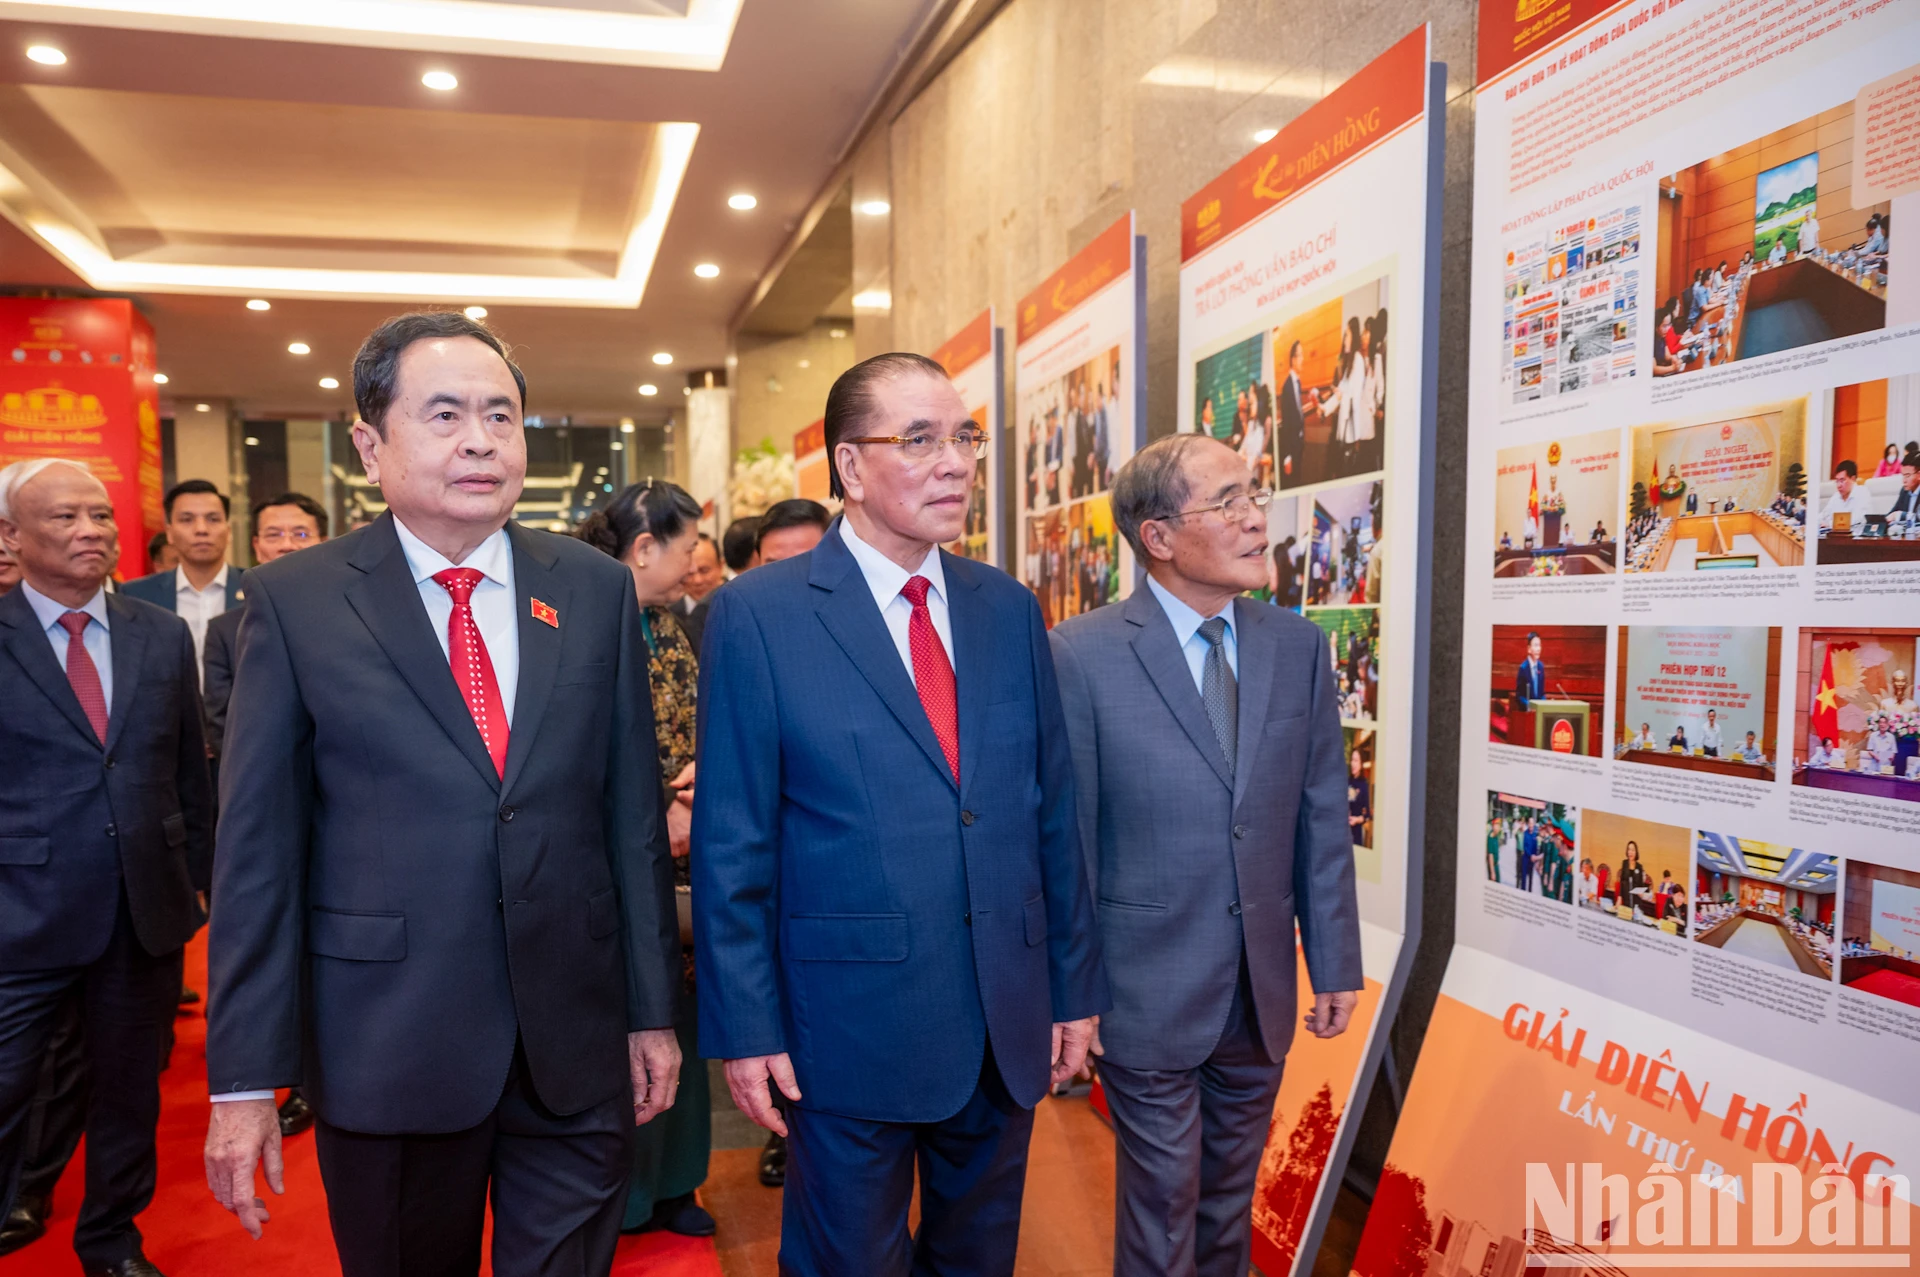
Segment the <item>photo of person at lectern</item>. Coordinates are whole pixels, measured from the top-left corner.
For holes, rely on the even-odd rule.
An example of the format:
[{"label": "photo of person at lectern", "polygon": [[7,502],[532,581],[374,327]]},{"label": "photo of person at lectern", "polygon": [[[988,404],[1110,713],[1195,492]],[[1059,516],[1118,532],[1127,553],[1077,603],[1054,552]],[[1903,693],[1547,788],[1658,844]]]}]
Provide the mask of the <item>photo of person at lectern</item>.
[{"label": "photo of person at lectern", "polygon": [[1603,720],[1608,635],[1604,626],[1494,626],[1490,677],[1489,740],[1510,745],[1589,757],[1600,757],[1600,743],[1595,729]]}]

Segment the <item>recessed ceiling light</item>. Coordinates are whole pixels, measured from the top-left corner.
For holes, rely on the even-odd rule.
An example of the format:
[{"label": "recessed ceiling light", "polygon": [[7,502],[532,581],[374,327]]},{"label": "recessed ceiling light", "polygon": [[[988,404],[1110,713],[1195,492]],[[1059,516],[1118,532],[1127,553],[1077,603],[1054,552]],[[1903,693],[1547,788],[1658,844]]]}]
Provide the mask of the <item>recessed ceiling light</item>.
[{"label": "recessed ceiling light", "polygon": [[443,92],[452,90],[458,87],[458,80],[452,73],[442,70],[433,70],[425,73],[421,78],[421,83],[429,89]]},{"label": "recessed ceiling light", "polygon": [[1278,130],[1273,128],[1262,128],[1253,134],[1256,144],[1263,144],[1272,140],[1278,135]]},{"label": "recessed ceiling light", "polygon": [[636,427],[634,421],[629,418],[623,418],[620,422],[620,431],[624,434],[630,434],[634,433]]},{"label": "recessed ceiling light", "polygon": [[164,385],[168,384],[170,379],[167,374],[156,372],[153,376],[153,382],[157,385]]},{"label": "recessed ceiling light", "polygon": [[475,305],[464,308],[464,315],[471,320],[478,321],[485,319],[488,314],[487,307]]},{"label": "recessed ceiling light", "polygon": [[266,311],[271,309],[271,303],[266,300],[257,298],[248,300],[245,304],[247,309],[254,311]]},{"label": "recessed ceiling light", "polygon": [[710,279],[717,277],[721,270],[715,263],[699,263],[694,268],[694,272],[699,278]]},{"label": "recessed ceiling light", "polygon": [[651,357],[654,364],[660,366],[667,366],[673,364],[673,356],[666,351],[657,352]]},{"label": "recessed ceiling light", "polygon": [[646,397],[652,397],[658,393],[658,387],[650,382],[639,386],[638,389],[639,394]]},{"label": "recessed ceiling light", "polygon": [[757,207],[757,198],[750,193],[740,192],[730,196],[727,202],[729,207],[738,211],[746,211]]},{"label": "recessed ceiling light", "polygon": [[26,56],[32,61],[42,65],[55,66],[65,65],[68,60],[63,51],[51,45],[33,45],[26,50]]},{"label": "recessed ceiling light", "polygon": [[829,331],[829,337],[836,340],[845,338],[847,335],[845,328],[834,328]]},{"label": "recessed ceiling light", "polygon": [[797,366],[802,369],[807,369],[811,367],[811,359],[804,359],[797,360]]},{"label": "recessed ceiling light", "polygon": [[870,216],[881,216],[890,212],[890,203],[884,200],[876,199],[863,202],[858,206],[861,213]]},{"label": "recessed ceiling light", "polygon": [[293,355],[302,356],[309,354],[311,348],[307,343],[297,341],[289,344],[288,348],[288,352]]},{"label": "recessed ceiling light", "polygon": [[244,440],[245,445],[249,447],[255,447],[260,445],[260,441],[258,437],[251,436],[247,436]]},{"label": "recessed ceiling light", "polygon": [[330,376],[321,378],[318,383],[320,388],[328,390],[338,389],[340,382],[335,378]]},{"label": "recessed ceiling light", "polygon": [[210,404],[202,402],[195,405],[195,411],[203,413],[210,411]]},{"label": "recessed ceiling light", "polygon": [[874,288],[855,294],[851,300],[856,311],[888,311],[891,305],[890,292],[885,289]]}]

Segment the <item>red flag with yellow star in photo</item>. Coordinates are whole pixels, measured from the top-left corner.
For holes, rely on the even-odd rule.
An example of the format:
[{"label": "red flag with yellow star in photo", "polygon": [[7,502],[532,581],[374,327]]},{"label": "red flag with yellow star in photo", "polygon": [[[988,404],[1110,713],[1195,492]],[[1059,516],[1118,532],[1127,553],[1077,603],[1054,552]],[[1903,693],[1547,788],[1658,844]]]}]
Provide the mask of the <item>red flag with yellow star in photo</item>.
[{"label": "red flag with yellow star in photo", "polygon": [[1825,653],[1822,672],[1810,714],[1810,729],[1813,735],[1823,741],[1839,738],[1837,719],[1838,697],[1835,689],[1832,652],[1830,648]]}]

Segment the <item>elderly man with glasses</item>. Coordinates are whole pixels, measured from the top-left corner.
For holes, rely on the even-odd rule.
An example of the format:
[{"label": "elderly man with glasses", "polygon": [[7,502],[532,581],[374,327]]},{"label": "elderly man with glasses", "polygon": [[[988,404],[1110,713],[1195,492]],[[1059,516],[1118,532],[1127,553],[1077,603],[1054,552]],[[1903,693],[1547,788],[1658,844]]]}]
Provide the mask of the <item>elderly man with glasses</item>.
[{"label": "elderly man with glasses", "polygon": [[1102,1019],[1093,1044],[1117,1133],[1116,1274],[1239,1277],[1249,1270],[1251,1198],[1296,1013],[1295,922],[1316,998],[1305,1027],[1323,1039],[1345,1031],[1363,983],[1342,733],[1324,637],[1313,623],[1245,595],[1266,585],[1268,492],[1233,449],[1205,435],[1177,434],[1142,449],[1115,477],[1113,515],[1148,579],[1129,599],[1063,622],[1050,635],[1076,772],[1080,828],[1115,1005]]}]

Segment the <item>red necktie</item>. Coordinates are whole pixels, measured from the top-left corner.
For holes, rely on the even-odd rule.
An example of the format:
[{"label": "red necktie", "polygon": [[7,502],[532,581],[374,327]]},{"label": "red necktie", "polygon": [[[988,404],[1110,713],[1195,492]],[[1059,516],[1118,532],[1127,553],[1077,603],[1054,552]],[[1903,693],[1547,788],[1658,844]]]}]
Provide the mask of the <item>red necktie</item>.
[{"label": "red necktie", "polygon": [[85,612],[67,611],[57,621],[69,634],[66,667],[66,674],[70,685],[100,742],[104,744],[108,726],[108,711],[98,670],[84,645],[82,636],[90,618]]},{"label": "red necktie", "polygon": [[957,724],[957,700],[955,678],[948,656],[935,628],[926,602],[931,583],[924,577],[916,575],[907,582],[900,593],[913,605],[908,636],[916,686],[920,699],[957,784],[960,778]]},{"label": "red necktie", "polygon": [[503,779],[509,730],[493,666],[471,608],[471,595],[484,576],[478,569],[452,568],[437,573],[431,578],[448,591],[453,605],[448,624],[448,650],[452,672],[498,773]]}]

